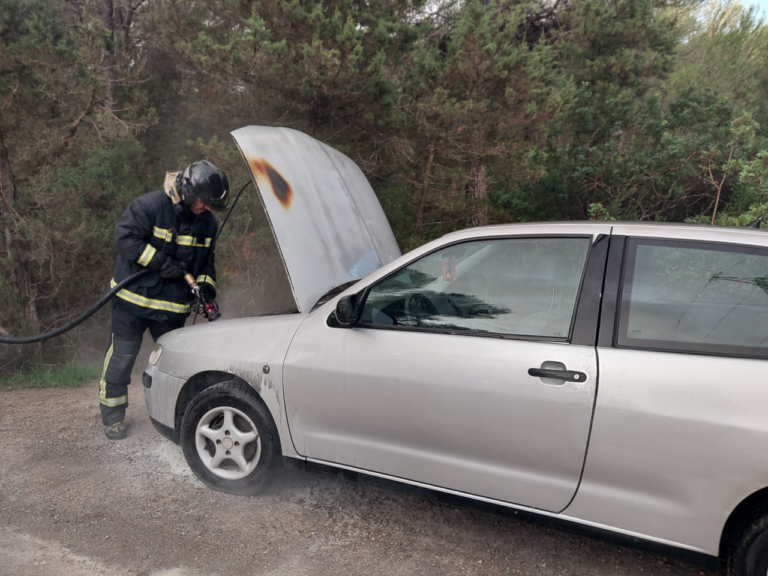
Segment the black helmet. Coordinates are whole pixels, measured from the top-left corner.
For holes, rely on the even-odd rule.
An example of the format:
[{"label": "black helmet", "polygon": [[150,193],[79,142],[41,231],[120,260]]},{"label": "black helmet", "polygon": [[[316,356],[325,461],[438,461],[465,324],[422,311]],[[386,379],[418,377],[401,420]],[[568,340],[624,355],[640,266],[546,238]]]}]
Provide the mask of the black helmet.
[{"label": "black helmet", "polygon": [[206,160],[201,160],[190,165],[176,177],[176,187],[183,204],[189,207],[195,199],[199,199],[213,210],[220,211],[226,210],[229,205],[229,186],[226,174],[212,163]]}]

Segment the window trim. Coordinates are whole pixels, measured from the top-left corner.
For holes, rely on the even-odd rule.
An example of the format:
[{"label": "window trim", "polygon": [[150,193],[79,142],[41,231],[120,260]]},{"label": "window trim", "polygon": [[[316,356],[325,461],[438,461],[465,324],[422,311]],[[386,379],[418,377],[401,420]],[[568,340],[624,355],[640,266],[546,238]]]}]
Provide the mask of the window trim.
[{"label": "window trim", "polygon": [[[487,240],[576,239],[585,239],[589,241],[587,252],[580,279],[570,325],[568,337],[535,336],[482,332],[401,326],[373,325],[357,323],[351,328],[428,333],[432,334],[480,337],[511,340],[547,342],[568,344],[572,342],[574,335],[576,322],[581,308],[581,298],[588,272],[593,272],[593,267],[589,267],[595,252],[595,245],[606,235],[578,234],[527,234],[525,235],[496,235],[467,238],[443,244],[428,252],[404,264],[365,288],[359,293],[360,303],[360,311],[365,305],[371,290],[382,283],[395,276],[414,263],[435,253],[450,247],[462,244]],[[335,320],[335,309],[325,323],[331,328],[342,328]],[[589,321],[588,313],[583,320],[578,318],[582,321]],[[598,318],[592,318],[596,325]]]},{"label": "window trim", "polygon": [[595,347],[597,343],[602,302],[607,262],[612,239],[611,234],[599,234],[595,238],[589,250],[581,285],[578,292],[574,318],[570,332],[571,344]]},{"label": "window trim", "polygon": [[[630,267],[635,261],[638,247],[642,245],[659,246],[672,248],[681,245],[695,249],[759,255],[768,257],[768,248],[754,245],[700,240],[634,236],[625,238],[621,256],[622,261],[620,269],[619,280],[614,293],[615,301],[613,328],[611,332],[612,340],[608,346],[619,349],[625,349],[736,358],[753,359],[768,359],[768,349],[762,352],[749,353],[745,351],[747,347],[716,344],[682,343],[667,341],[649,341],[645,345],[642,340],[629,338],[622,335],[622,326],[626,326],[629,310],[629,300],[625,307],[624,296],[625,283],[631,281]],[[601,322],[601,339],[603,326]],[[604,346],[602,339],[599,345]]]},{"label": "window trim", "polygon": [[614,347],[615,334],[618,329],[618,302],[621,286],[623,266],[627,237],[623,235],[611,235],[604,278],[599,320],[599,324],[597,344],[598,347]]}]

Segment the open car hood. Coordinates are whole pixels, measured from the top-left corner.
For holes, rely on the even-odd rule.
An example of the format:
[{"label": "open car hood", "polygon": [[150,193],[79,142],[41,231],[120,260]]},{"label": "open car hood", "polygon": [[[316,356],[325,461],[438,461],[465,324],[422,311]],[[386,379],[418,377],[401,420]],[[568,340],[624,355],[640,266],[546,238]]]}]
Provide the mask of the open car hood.
[{"label": "open car hood", "polygon": [[308,313],[321,297],[333,288],[362,278],[398,257],[400,253],[393,233],[374,191],[358,166],[345,155],[303,133],[291,129],[255,126],[247,126],[231,133],[249,167],[279,248],[299,311]]}]

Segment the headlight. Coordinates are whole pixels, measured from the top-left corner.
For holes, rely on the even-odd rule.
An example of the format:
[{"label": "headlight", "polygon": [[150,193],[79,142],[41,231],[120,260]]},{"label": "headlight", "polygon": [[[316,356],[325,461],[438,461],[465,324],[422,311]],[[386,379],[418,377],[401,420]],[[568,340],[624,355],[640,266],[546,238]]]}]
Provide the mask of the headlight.
[{"label": "headlight", "polygon": [[163,352],[163,348],[160,344],[156,344],[156,345],[149,357],[149,365],[155,366],[159,360]]}]

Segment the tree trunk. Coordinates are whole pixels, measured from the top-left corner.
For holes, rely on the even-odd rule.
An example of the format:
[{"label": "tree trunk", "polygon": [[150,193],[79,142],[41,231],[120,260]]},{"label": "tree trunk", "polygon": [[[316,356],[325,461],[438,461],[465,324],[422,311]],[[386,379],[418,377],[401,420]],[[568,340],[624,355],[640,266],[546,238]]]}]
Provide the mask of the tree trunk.
[{"label": "tree trunk", "polygon": [[468,173],[468,180],[465,189],[466,196],[471,200],[474,206],[474,210],[468,224],[472,227],[488,225],[488,218],[487,195],[488,188],[487,181],[487,169],[482,155],[484,147],[484,140],[486,132],[486,128],[479,128],[475,130],[472,140],[472,156],[469,162]]},{"label": "tree trunk", "polygon": [[[30,334],[39,334],[41,331],[36,302],[37,291],[35,288],[35,283],[25,263],[17,260],[14,275],[16,278],[16,283],[21,294],[24,305],[24,314],[26,327]],[[33,345],[35,350],[34,354],[36,359],[40,357],[41,351],[41,342]]]},{"label": "tree trunk", "polygon": [[8,255],[10,258],[12,249],[11,245],[12,237],[10,229],[7,219],[12,211],[17,195],[17,189],[14,176],[5,144],[4,139],[4,131],[0,125],[0,223],[2,223],[4,244]]},{"label": "tree trunk", "polygon": [[124,12],[120,12],[120,27],[122,31],[122,49],[125,54],[129,52],[131,47],[130,42],[130,33],[133,17],[138,9],[144,4],[146,0],[139,0],[134,4],[129,3]]},{"label": "tree trunk", "polygon": [[486,164],[480,159],[475,159],[470,162],[469,173],[469,177],[466,188],[467,197],[474,201],[474,210],[469,223],[471,227],[488,225],[488,220]]},{"label": "tree trunk", "polygon": [[113,115],[115,110],[115,74],[114,35],[114,9],[113,0],[102,0],[102,18],[109,35],[106,43],[104,60],[106,76],[106,107]]},{"label": "tree trunk", "polygon": [[414,230],[414,241],[416,247],[420,245],[423,232],[423,224],[427,198],[433,164],[436,145],[435,141],[433,140],[430,146],[429,155],[424,177],[422,184],[422,192],[417,213],[416,222]]},{"label": "tree trunk", "polygon": [[[25,327],[34,335],[40,332],[40,324],[36,304],[36,293],[33,280],[24,262],[18,256],[12,244],[12,236],[8,221],[11,216],[17,195],[17,189],[7,150],[5,146],[3,128],[0,126],[0,195],[3,199],[0,203],[0,219],[3,229],[3,237],[8,258],[11,263],[12,271],[9,279],[20,296],[24,310]],[[38,361],[41,357],[41,344],[37,343],[30,348],[33,361]]]},{"label": "tree trunk", "polygon": [[0,216],[9,213],[16,199],[17,191],[15,181],[7,151],[4,141],[4,134],[1,126],[0,128],[0,194],[2,197],[2,202],[0,205]]}]

